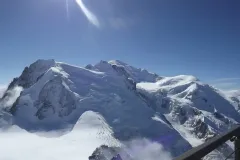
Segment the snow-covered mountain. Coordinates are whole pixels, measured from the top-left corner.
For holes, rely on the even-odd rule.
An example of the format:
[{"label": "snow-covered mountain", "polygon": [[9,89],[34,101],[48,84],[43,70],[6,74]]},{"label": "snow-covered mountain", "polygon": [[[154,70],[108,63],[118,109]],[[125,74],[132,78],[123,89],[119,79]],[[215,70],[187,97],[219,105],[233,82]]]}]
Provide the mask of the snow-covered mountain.
[{"label": "snow-covered mountain", "polygon": [[[239,111],[240,107],[239,94],[226,94],[206,84],[201,83],[198,79],[192,76],[182,75],[174,77],[162,77],[143,69],[138,69],[118,60],[108,61],[101,61],[95,65],[88,65],[85,67],[74,66],[52,60],[39,60],[24,69],[23,73],[9,84],[8,88],[0,102],[1,111],[0,112],[1,126],[5,128],[12,125],[16,125],[30,132],[44,131],[63,130],[62,134],[69,134],[80,126],[88,125],[100,131],[95,134],[99,139],[103,139],[104,144],[114,147],[127,148],[133,152],[126,143],[137,139],[146,139],[151,142],[160,144],[163,150],[167,152],[173,157],[178,156],[192,147],[196,146],[229,129],[240,121]],[[230,144],[225,144],[208,157],[215,156],[219,159],[226,157],[232,150]]]}]

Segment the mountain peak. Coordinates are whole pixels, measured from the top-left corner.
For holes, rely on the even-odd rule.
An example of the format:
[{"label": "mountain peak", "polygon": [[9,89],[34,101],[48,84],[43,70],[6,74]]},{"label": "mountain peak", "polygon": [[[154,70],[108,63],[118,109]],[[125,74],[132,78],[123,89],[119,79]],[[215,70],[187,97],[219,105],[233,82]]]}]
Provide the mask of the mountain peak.
[{"label": "mountain peak", "polygon": [[54,59],[40,59],[36,60],[33,64],[52,64],[56,63]]},{"label": "mountain peak", "polygon": [[31,64],[28,68],[35,71],[43,70],[44,67],[44,71],[46,69],[48,69],[56,64],[55,60],[51,59],[46,60],[42,59],[38,59],[38,60]]},{"label": "mountain peak", "polygon": [[119,60],[111,60],[107,62],[110,64],[115,65],[117,65],[128,66],[128,64]]},{"label": "mountain peak", "polygon": [[13,88],[13,87],[18,85],[24,87],[22,88],[27,88],[34,84],[44,73],[52,67],[56,65],[56,62],[52,59],[47,60],[39,59],[38,60],[31,64],[30,65],[30,66],[25,67],[22,73],[19,78],[15,78],[10,84],[8,88]]}]

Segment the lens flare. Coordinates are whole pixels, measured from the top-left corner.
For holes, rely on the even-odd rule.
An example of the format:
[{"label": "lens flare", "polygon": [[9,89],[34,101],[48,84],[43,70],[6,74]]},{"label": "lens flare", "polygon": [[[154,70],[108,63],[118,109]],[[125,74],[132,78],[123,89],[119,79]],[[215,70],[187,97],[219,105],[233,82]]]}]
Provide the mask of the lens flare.
[{"label": "lens flare", "polygon": [[66,0],[66,9],[67,19],[71,18],[70,17],[69,12],[69,0]]},{"label": "lens flare", "polygon": [[97,27],[100,27],[100,24],[98,19],[85,5],[82,0],[76,0],[76,2],[80,8],[81,10],[84,14],[90,23]]}]

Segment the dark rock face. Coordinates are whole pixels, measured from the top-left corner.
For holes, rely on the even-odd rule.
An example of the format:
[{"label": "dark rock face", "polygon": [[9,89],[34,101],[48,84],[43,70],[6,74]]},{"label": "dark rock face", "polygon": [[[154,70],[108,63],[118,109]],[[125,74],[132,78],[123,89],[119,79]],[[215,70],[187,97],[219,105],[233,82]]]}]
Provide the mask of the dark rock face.
[{"label": "dark rock face", "polygon": [[192,133],[193,133],[200,139],[205,139],[205,140],[211,137],[211,138],[214,137],[215,134],[209,130],[208,125],[200,119],[197,119],[192,126],[193,128]]},{"label": "dark rock face", "polygon": [[122,160],[121,156],[118,154],[118,155],[112,158],[111,160]]},{"label": "dark rock face", "polygon": [[[55,65],[55,61],[53,60],[38,60],[32,64],[28,67],[25,67],[22,73],[18,78],[14,78],[12,82],[9,84],[7,89],[4,94],[2,98],[0,98],[0,102],[7,98],[11,92],[7,92],[13,89],[14,87],[19,86],[23,88],[24,89],[31,87],[34,84],[43,76],[46,71]],[[10,113],[14,114],[16,110],[17,99],[13,105],[12,108],[6,110],[9,111],[10,109]]]},{"label": "dark rock face", "polygon": [[122,160],[120,159],[116,159],[117,155],[119,158],[118,154],[120,150],[120,148],[114,147],[109,147],[105,145],[101,145],[103,146],[98,147],[89,158],[89,160]]},{"label": "dark rock face", "polygon": [[16,101],[13,103],[12,107],[8,110],[6,111],[8,111],[13,115],[14,115],[17,109],[17,105],[19,100],[19,96]]},{"label": "dark rock face", "polygon": [[235,97],[231,97],[231,100],[237,103],[240,103],[240,100]]},{"label": "dark rock face", "polygon": [[131,76],[126,72],[127,71],[123,68],[125,67],[115,66],[117,65],[112,65],[112,67],[115,71],[121,75],[125,76],[127,78]]},{"label": "dark rock face", "polygon": [[49,115],[56,114],[60,117],[68,116],[75,108],[76,110],[76,101],[72,92],[71,92],[63,85],[64,81],[61,78],[57,77],[55,79],[51,80],[47,83],[45,85],[41,91],[39,95],[38,101],[35,104],[35,105],[38,109],[38,113],[37,111],[36,115],[39,119],[43,119]]},{"label": "dark rock face", "polygon": [[90,70],[94,68],[93,65],[89,64],[84,68],[89,69],[90,69]]},{"label": "dark rock face", "polygon": [[13,88],[17,83],[19,79],[20,78],[14,78],[10,84],[8,86],[8,90]]},{"label": "dark rock face", "polygon": [[89,160],[125,160],[125,159],[129,160],[133,160],[133,158],[121,148],[117,147],[110,147],[106,145],[101,145],[103,146],[98,147],[93,153],[90,157],[89,155]]},{"label": "dark rock face", "polygon": [[14,78],[13,80],[8,87],[8,89],[10,89],[17,85],[23,87],[23,88],[27,88],[31,86],[39,80],[44,74],[47,70],[55,65],[55,61],[53,60],[38,60],[32,64],[28,67],[25,67],[22,73],[19,78]]}]

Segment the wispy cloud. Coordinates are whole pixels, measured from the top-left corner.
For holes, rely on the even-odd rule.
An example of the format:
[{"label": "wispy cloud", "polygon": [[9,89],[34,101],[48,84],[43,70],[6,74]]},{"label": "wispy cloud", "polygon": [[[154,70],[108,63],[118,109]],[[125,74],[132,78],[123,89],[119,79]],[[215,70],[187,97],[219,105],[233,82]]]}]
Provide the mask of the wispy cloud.
[{"label": "wispy cloud", "polygon": [[0,83],[0,99],[2,97],[7,88],[7,85],[1,85]]},{"label": "wispy cloud", "polygon": [[[169,160],[173,159],[172,158],[169,152],[165,151],[163,146],[160,144],[159,143],[150,141],[146,139],[134,139],[136,140],[132,140],[124,144],[126,147],[126,151],[131,154],[131,159],[138,160],[159,160],[159,156],[160,157],[161,157],[160,159]],[[125,157],[123,159],[129,160],[129,158]],[[121,157],[125,155],[120,153]]]},{"label": "wispy cloud", "polygon": [[6,93],[8,93],[6,97],[4,97],[3,101],[0,102],[0,106],[3,106],[1,107],[7,108],[13,105],[13,104],[17,99],[20,95],[20,94],[23,89],[22,87],[17,86],[12,89],[7,91]]},{"label": "wispy cloud", "polygon": [[91,24],[92,24],[97,27],[100,27],[100,23],[97,17],[87,8],[83,2],[83,0],[76,0],[77,3],[80,8],[84,14]]},{"label": "wispy cloud", "polygon": [[220,83],[216,83],[213,85],[223,88],[229,88],[230,87],[231,88],[236,85],[236,83],[230,82],[224,82]]},{"label": "wispy cloud", "polygon": [[209,83],[217,88],[224,90],[234,90],[240,88],[240,78],[238,77],[235,77],[231,78],[221,78],[210,81]]},{"label": "wispy cloud", "polygon": [[222,82],[231,81],[235,81],[240,80],[240,77],[235,77],[233,78],[222,78],[211,81],[214,82]]},{"label": "wispy cloud", "polygon": [[134,24],[134,20],[133,20],[129,18],[113,17],[109,19],[109,23],[110,27],[114,28],[112,29],[118,29],[116,30],[123,29],[127,28],[133,25]]},{"label": "wispy cloud", "polygon": [[226,93],[230,96],[235,96],[235,97],[239,96],[240,98],[240,89],[238,90],[231,90],[224,92]]}]

